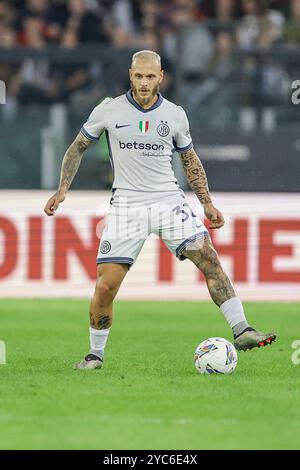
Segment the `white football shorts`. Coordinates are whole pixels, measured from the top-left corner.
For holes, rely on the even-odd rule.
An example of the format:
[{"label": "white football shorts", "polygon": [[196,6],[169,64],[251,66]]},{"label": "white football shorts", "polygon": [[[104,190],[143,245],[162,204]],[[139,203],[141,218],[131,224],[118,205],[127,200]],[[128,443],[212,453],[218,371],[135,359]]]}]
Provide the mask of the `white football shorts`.
[{"label": "white football shorts", "polygon": [[104,263],[122,263],[130,265],[134,263],[148,236],[153,233],[159,236],[173,254],[181,260],[186,259],[182,252],[197,240],[208,238],[208,232],[202,221],[193,212],[186,200],[184,193],[181,189],[174,191],[155,192],[151,193],[120,189],[115,189],[110,202],[110,210],[106,217],[105,226],[101,237],[97,259],[97,264]]}]

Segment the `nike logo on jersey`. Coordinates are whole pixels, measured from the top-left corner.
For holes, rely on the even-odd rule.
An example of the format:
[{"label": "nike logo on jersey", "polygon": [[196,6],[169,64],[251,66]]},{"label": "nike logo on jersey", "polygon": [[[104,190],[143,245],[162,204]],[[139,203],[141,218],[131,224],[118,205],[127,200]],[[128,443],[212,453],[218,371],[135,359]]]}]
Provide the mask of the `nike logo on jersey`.
[{"label": "nike logo on jersey", "polygon": [[129,127],[130,125],[131,124],[125,125],[119,125],[117,124],[116,123],[115,128],[120,129],[118,128]]}]

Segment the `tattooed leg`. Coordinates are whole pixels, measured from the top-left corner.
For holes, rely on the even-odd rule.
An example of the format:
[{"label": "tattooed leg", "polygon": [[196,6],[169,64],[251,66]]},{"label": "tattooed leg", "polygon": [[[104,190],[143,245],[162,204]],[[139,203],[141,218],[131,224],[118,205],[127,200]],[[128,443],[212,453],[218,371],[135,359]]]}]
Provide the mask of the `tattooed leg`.
[{"label": "tattooed leg", "polygon": [[113,301],[126,274],[128,270],[128,266],[124,264],[114,264],[107,263],[98,265],[98,275],[94,294],[90,304],[90,326],[95,329],[101,330],[110,328],[112,324],[113,305]]},{"label": "tattooed leg", "polygon": [[193,262],[203,273],[212,299],[222,312],[227,322],[231,328],[235,337],[250,329],[249,325],[247,321],[241,300],[237,297],[231,282],[226,274],[223,270],[215,250],[213,247],[209,238],[205,238],[196,242],[182,253]]},{"label": "tattooed leg", "polygon": [[114,297],[112,288],[111,290],[104,284],[96,286],[94,295],[91,300],[89,313],[90,317],[90,326],[95,329],[101,330],[102,329],[107,329],[111,327],[112,323],[113,305],[113,301]]},{"label": "tattooed leg", "polygon": [[112,293],[104,294],[102,288],[96,288],[96,290],[90,304],[90,313],[89,311],[90,319],[90,326],[95,329],[106,329],[110,328],[112,324],[113,302],[113,297]]},{"label": "tattooed leg", "polygon": [[236,294],[230,280],[224,271],[221,265],[217,254],[211,243],[210,238],[205,238],[204,240],[196,242],[188,249],[183,252],[184,256],[191,260],[197,267],[204,274],[209,292],[213,301],[219,306],[229,299],[236,296]]},{"label": "tattooed leg", "polygon": [[93,360],[97,357],[103,361],[104,356],[104,352],[112,323],[113,301],[124,278],[128,270],[128,265],[114,264],[98,264],[98,273],[95,291],[90,306],[90,353],[89,357]]}]

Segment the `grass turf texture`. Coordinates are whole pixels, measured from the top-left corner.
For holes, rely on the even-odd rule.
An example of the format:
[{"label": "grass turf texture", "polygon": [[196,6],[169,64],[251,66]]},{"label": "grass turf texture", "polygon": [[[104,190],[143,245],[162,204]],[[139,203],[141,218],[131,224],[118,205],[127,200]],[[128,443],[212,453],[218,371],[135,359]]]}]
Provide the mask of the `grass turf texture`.
[{"label": "grass turf texture", "polygon": [[299,337],[300,323],[299,304],[245,303],[250,323],[261,330],[275,330],[280,336],[273,346],[240,353],[236,372],[231,376],[200,376],[194,367],[193,354],[198,343],[211,336],[222,336],[232,341],[231,332],[217,308],[211,303],[183,302],[116,302],[114,324],[110,335],[103,369],[94,371],[74,371],[71,366],[88,351],[87,326],[88,302],[75,300],[0,300],[0,339],[5,341],[7,349],[7,365],[0,365],[0,449],[283,449],[300,449],[299,423],[300,419],[300,366],[291,364],[292,342]]}]

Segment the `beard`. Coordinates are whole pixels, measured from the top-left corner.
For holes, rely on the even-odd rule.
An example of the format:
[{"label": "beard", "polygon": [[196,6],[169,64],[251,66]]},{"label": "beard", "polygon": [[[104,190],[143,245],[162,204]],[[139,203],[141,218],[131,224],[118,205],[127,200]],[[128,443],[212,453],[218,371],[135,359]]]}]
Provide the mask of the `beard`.
[{"label": "beard", "polygon": [[131,81],[131,88],[135,96],[137,96],[141,105],[146,105],[150,102],[151,102],[155,95],[156,96],[158,94],[159,90],[159,83],[158,83],[154,86],[152,91],[149,96],[150,97],[144,97],[139,95],[139,93],[137,89]]}]

